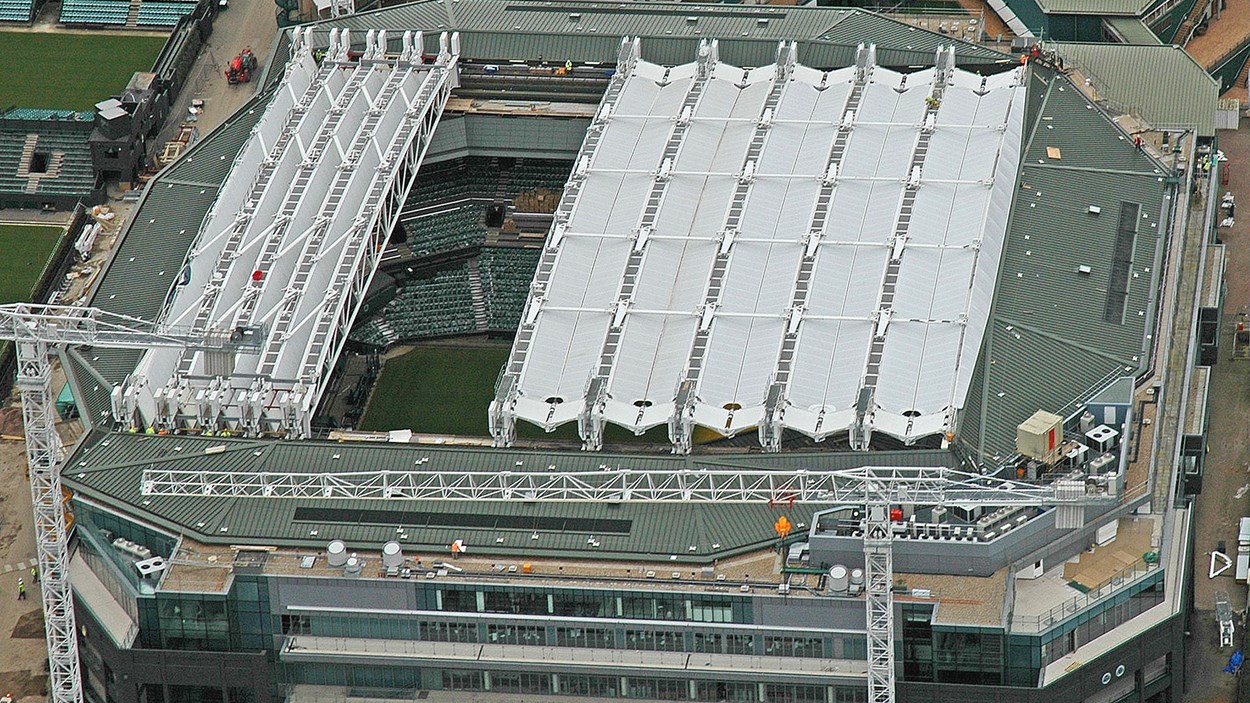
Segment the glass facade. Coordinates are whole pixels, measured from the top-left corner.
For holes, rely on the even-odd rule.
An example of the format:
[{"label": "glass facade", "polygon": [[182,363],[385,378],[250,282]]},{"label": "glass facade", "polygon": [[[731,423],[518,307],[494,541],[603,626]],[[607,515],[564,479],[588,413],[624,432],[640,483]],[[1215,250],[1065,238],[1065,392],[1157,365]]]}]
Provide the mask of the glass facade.
[{"label": "glass facade", "polygon": [[932,624],[932,605],[906,603],[902,605],[902,634],[901,651],[904,680],[931,682],[1036,687],[1043,667],[1163,601],[1163,572],[1155,572],[1138,583],[1123,589],[1038,635],[1007,635],[1002,628],[969,627]]},{"label": "glass facade", "polygon": [[506,693],[684,701],[736,701],[740,703],[866,703],[867,687],[788,684],[764,684],[647,676],[611,676],[599,674],[584,674],[458,669],[454,668],[422,669],[399,667],[357,667],[335,664],[295,664],[285,666],[286,679],[293,684],[337,685],[376,690],[409,690],[415,688]]},{"label": "glass facade", "polygon": [[615,618],[690,622],[729,623],[752,623],[751,603],[749,598],[692,594],[665,594],[613,591],[456,585],[439,587],[434,590],[430,609],[451,612],[472,612],[525,615],[553,615],[567,617]]}]

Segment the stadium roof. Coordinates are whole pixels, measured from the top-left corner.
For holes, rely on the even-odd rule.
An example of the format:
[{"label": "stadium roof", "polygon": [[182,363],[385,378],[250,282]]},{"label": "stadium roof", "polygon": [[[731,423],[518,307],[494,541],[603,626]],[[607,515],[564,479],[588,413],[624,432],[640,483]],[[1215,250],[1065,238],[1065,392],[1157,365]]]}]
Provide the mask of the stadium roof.
[{"label": "stadium roof", "polygon": [[1134,112],[1156,128],[1195,125],[1201,136],[1215,136],[1215,118],[1220,91],[1220,83],[1178,45],[1130,45],[1103,43],[1059,43],[1053,47],[1069,65],[1077,66],[1084,75],[1091,80],[1101,96],[1115,109]]},{"label": "stadium roof", "polygon": [[307,434],[311,411],[318,403],[323,377],[333,366],[347,329],[399,212],[382,204],[405,196],[448,94],[455,63],[444,34],[438,63],[423,66],[420,50],[408,50],[395,62],[383,61],[371,30],[365,60],[350,63],[346,46],[317,63],[306,45],[293,52],[283,78],[219,192],[180,271],[162,271],[175,285],[159,319],[167,325],[204,330],[229,330],[264,325],[266,338],[260,352],[228,354],[166,349],[148,350],[137,368],[133,402],[149,426],[184,427],[188,421],[210,430],[223,428]]},{"label": "stadium roof", "polygon": [[[1153,233],[1168,223],[1158,220],[1170,188],[1167,172],[1147,154],[1134,149],[1130,140],[1065,78],[1034,69],[1029,85],[1026,145],[1019,191],[1034,198],[1015,197],[992,318],[958,429],[958,443],[987,463],[1014,453],[1015,425],[1041,407],[1063,413],[1111,379],[1145,363],[1144,338],[1154,323],[1153,287],[1158,279],[1159,235],[1135,237],[1125,317],[1113,324],[1103,319],[1113,260],[1117,218],[1105,217],[1121,201],[1141,203],[1146,222],[1139,231]],[[150,318],[157,316],[200,224],[273,91],[260,94],[150,182],[109,261],[92,303],[105,309]],[[67,367],[85,417],[97,423],[109,416],[109,391],[134,371],[138,353],[96,348],[67,351]],[[1085,253],[1093,274],[1079,276],[1069,261],[1074,248]],[[1088,217],[1087,203],[1108,203],[1101,218]],[[1050,159],[1047,147],[1061,150],[1062,159]],[[1038,302],[1051,300],[1049,310]]]},{"label": "stadium roof", "polygon": [[[988,64],[1011,59],[991,49],[856,8],[727,5],[702,3],[570,1],[518,2],[511,0],[421,0],[412,3],[322,21],[312,25],[319,33],[334,27],[361,30],[378,27],[461,32],[461,55],[470,60],[546,59],[555,63],[612,61],[622,36],[642,37],[650,61],[667,65],[688,61],[702,38],[719,38],[721,59],[739,66],[759,66],[773,62],[778,41],[796,41],[806,65],[827,68],[850,65],[858,43],[876,43],[879,63],[889,66],[929,65],[937,47],[954,45],[959,62]],[[286,34],[279,35],[280,50]]]},{"label": "stadium roof", "polygon": [[[64,472],[65,482],[79,495],[209,544],[255,543],[322,547],[328,539],[341,538],[354,545],[379,545],[396,537],[396,526],[410,527],[413,548],[443,552],[454,539],[465,539],[478,553],[623,558],[651,555],[688,563],[707,562],[775,542],[776,510],[767,505],[544,503],[504,502],[450,503],[443,501],[194,498],[142,497],[139,492],[144,468],[261,471],[362,471],[412,468],[418,461],[427,470],[491,471],[503,468],[556,466],[570,471],[594,471],[605,465],[647,469],[810,468],[814,470],[852,468],[868,463],[880,466],[952,466],[956,458],[946,450],[859,453],[824,452],[771,455],[692,457],[592,454],[562,451],[543,452],[474,448],[442,448],[426,446],[227,439],[186,436],[162,436],[98,432],[89,433]],[[790,516],[809,515],[830,506],[795,506]],[[601,544],[591,546],[588,535]]]},{"label": "stadium roof", "polygon": [[858,65],[824,73],[789,61],[747,70],[717,61],[711,45],[697,63],[668,68],[639,60],[610,88],[564,194],[515,344],[499,412],[549,428],[579,418],[588,444],[599,446],[589,425],[609,422],[640,432],[663,423],[690,422],[730,435],[766,424],[793,429],[818,439],[864,424],[906,441],[947,431],[964,398],[982,341],[1014,190],[1026,95],[1019,70],[984,77],[954,68],[946,52],[935,67],[905,75],[873,65],[868,49]]}]

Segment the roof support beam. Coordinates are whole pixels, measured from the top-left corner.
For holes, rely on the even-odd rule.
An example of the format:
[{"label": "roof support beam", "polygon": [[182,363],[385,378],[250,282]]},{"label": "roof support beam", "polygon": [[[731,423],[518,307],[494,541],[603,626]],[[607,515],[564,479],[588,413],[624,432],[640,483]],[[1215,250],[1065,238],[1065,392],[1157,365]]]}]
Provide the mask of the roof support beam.
[{"label": "roof support beam", "polygon": [[[286,197],[288,203],[299,184],[298,175],[295,184],[282,183],[275,185],[273,181],[279,161],[289,146],[304,115],[300,107],[306,108],[327,85],[326,79],[337,67],[331,62],[327,61],[299,104],[291,110],[285,127],[265,162],[261,164],[246,200],[215,263],[211,276],[216,286],[205,289],[192,325],[193,329],[206,329],[210,326],[221,291],[245,242],[245,238],[252,226],[257,206],[271,187],[291,188]],[[177,376],[189,375],[192,371],[196,354],[185,349],[179,356],[175,366]],[[351,80],[338,97],[337,104],[359,87],[359,80]],[[301,166],[302,173],[310,171],[321,150],[313,146],[314,155]],[[317,137],[323,144],[333,136],[333,131],[319,130]],[[364,69],[357,69],[356,76]]]},{"label": "roof support beam", "polygon": [[[853,131],[853,127],[838,130],[829,151],[825,169],[826,176],[817,195],[805,240],[805,251],[792,290],[788,314],[790,318],[779,351],[766,401],[764,418],[758,427],[759,440],[764,450],[772,452],[780,451],[787,391],[812,281],[812,276],[820,255],[822,242],[828,223],[828,218],[837,185],[837,174],[841,169],[847,146]],[[857,112],[873,67],[870,63],[865,71],[857,71],[855,81],[840,114]],[[861,46],[861,51],[872,51]]]},{"label": "roof support beam", "polygon": [[696,112],[705,87],[711,79],[718,61],[717,42],[700,42],[697,73],[690,84],[679,111],[683,117],[676,120],[662,151],[642,213],[633,232],[634,244],[630,251],[612,309],[613,315],[603,341],[595,371],[589,380],[583,409],[578,418],[579,434],[583,441],[583,449],[596,451],[602,448],[604,425],[604,405],[612,373],[636,290],[638,276],[648,249],[646,245],[664,202],[670,177],[666,168],[676,164],[690,123],[690,117]]},{"label": "roof support beam", "polygon": [[689,453],[692,448],[694,406],[698,400],[698,387],[719,301],[723,292],[724,280],[733,251],[733,243],[739,231],[747,200],[755,181],[753,173],[772,125],[771,117],[786,87],[797,61],[797,49],[794,43],[783,43],[778,46],[776,70],[769,93],[765,99],[753,134],[744,157],[742,172],[728,205],[722,231],[722,242],[712,266],[701,307],[702,319],[694,337],[684,370],[678,382],[678,389],[669,423],[669,434],[675,453]]},{"label": "roof support beam", "polygon": [[[292,294],[283,299],[265,351],[258,369],[258,374],[267,378],[274,373],[289,332],[295,312],[307,291],[315,263],[320,258],[322,246],[336,214],[343,207],[349,183],[354,177],[363,176],[352,169],[339,169],[325,196],[313,226],[307,235],[298,239],[303,243],[294,274],[289,283]],[[413,64],[409,62],[404,66],[395,68],[388,77],[348,149],[349,153],[359,151],[376,142],[374,134],[383,113],[399,93],[401,87],[415,71]],[[363,236],[365,228],[355,222],[342,236],[346,238]],[[358,210],[364,212],[369,203],[361,202]]]},{"label": "roof support beam", "polygon": [[444,500],[560,502],[564,501],[761,503],[770,502],[862,503],[870,494],[884,503],[919,505],[974,506],[1048,505],[1112,503],[1117,496],[1115,476],[1101,476],[1089,481],[1084,477],[1067,477],[1045,486],[1014,482],[944,467],[861,467],[849,469],[822,471],[772,469],[696,470],[637,470],[616,468],[594,471],[492,471],[487,472],[398,470],[344,472],[193,470],[149,468],[142,471],[141,492],[142,496]]},{"label": "roof support beam", "polygon": [[[510,446],[515,438],[515,407],[520,379],[537,325],[538,311],[542,304],[559,254],[562,235],[585,181],[585,167],[576,167],[572,173],[554,214],[552,227],[539,261],[526,306],[509,358],[496,385],[496,392],[488,411],[489,426],[495,446]],[[640,40],[627,38],[623,39],[619,49],[616,70],[607,87],[595,117],[592,121],[575,162],[578,166],[591,163],[611,119],[612,111],[627,81],[640,58]]]},{"label": "roof support beam", "polygon": [[892,240],[893,248],[885,269],[877,306],[875,327],[858,395],[855,424],[850,431],[850,443],[853,450],[867,450],[871,440],[873,414],[876,409],[875,393],[886,342],[886,334],[892,317],[895,294],[916,198],[934,124],[945,90],[951,79],[954,69],[954,48],[940,47],[937,52],[929,95],[926,99],[926,109],[922,127],[918,131],[909,171],[896,216]]},{"label": "roof support beam", "polygon": [[399,214],[410,190],[451,91],[457,81],[459,35],[443,33],[440,37],[440,53],[412,100],[364,197],[361,211],[372,212],[371,223],[366,236],[348,241],[330,278],[331,284],[341,294],[326,297],[309,337],[297,376],[311,398],[310,408],[298,417],[298,425],[285,427],[288,433],[303,437],[310,432],[311,413],[319,402],[324,380],[332,369],[379,263],[386,243],[398,222]]}]

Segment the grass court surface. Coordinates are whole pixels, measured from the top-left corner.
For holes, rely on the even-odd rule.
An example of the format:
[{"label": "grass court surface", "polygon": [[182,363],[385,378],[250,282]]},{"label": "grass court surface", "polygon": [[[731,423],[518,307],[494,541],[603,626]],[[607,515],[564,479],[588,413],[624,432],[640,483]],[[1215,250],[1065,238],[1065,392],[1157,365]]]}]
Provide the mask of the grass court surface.
[{"label": "grass court surface", "polygon": [[88,110],[96,103],[122,91],[135,71],[149,71],[166,40],[160,36],[119,36],[99,34],[75,34],[23,31],[0,31],[0,54],[19,62],[5,80],[0,80],[0,110],[12,107]]},{"label": "grass court surface", "polygon": [[[489,437],[487,414],[499,373],[509,355],[510,345],[501,343],[488,346],[464,346],[424,345],[385,363],[358,429],[369,431],[410,429],[419,434],[442,434],[478,437]],[[517,421],[518,438],[580,441],[575,422],[568,423],[549,433],[527,422]],[[651,430],[641,438],[614,425],[607,425],[605,436],[607,442],[667,442],[667,428],[662,426]]]},{"label": "grass court surface", "polygon": [[46,266],[63,231],[61,227],[0,224],[0,303],[22,302],[29,301],[32,290]]}]

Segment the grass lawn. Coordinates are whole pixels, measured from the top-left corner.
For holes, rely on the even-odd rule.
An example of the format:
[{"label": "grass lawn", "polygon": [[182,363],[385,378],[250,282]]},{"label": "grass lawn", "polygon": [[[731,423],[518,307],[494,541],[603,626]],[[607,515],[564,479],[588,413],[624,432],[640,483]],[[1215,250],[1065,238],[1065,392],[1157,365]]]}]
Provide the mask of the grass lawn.
[{"label": "grass lawn", "polygon": [[[368,431],[410,429],[418,433],[489,437],[487,411],[494,394],[494,385],[510,351],[509,345],[474,347],[423,346],[385,363],[358,429]],[[579,441],[576,423],[567,423],[550,434],[527,422],[517,421],[518,438]],[[642,437],[636,437],[630,432],[609,424],[605,437],[608,442],[667,442],[667,428],[654,428]]]},{"label": "grass lawn", "polygon": [[460,348],[440,346],[418,347],[404,356],[391,359],[385,363],[366,411],[360,422],[360,430],[411,429],[420,433],[488,436],[487,409],[494,394],[494,386],[499,370],[507,359],[509,347],[501,345],[497,347]]},{"label": "grass lawn", "polygon": [[0,32],[0,53],[20,63],[17,73],[0,82],[0,110],[12,106],[61,109],[90,110],[94,104],[122,90],[135,71],[148,71],[166,40],[162,37],[44,33],[18,30]]},{"label": "grass lawn", "polygon": [[63,231],[58,227],[0,224],[0,303],[20,302],[29,301],[32,289],[38,281]]}]

